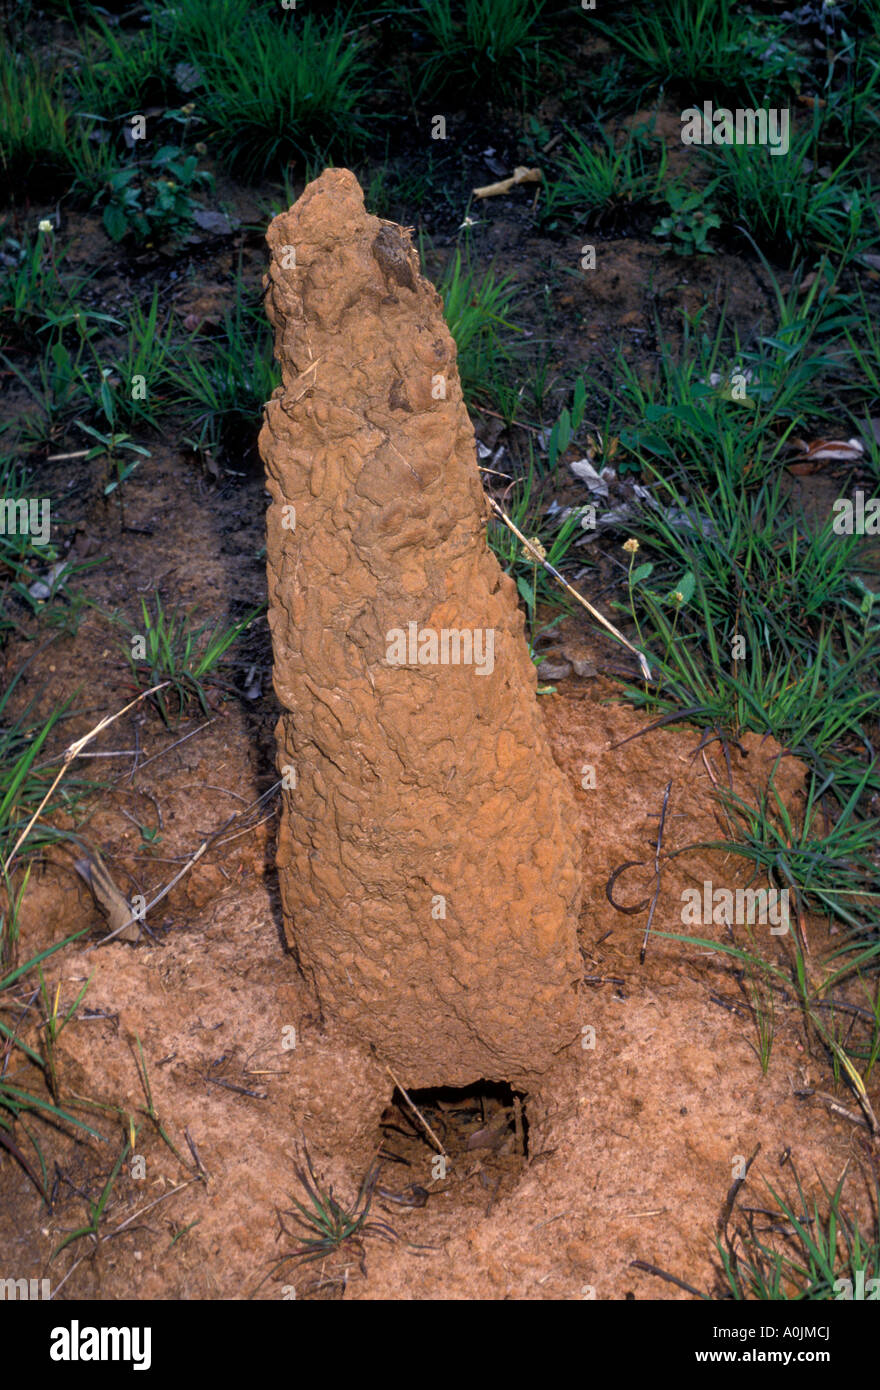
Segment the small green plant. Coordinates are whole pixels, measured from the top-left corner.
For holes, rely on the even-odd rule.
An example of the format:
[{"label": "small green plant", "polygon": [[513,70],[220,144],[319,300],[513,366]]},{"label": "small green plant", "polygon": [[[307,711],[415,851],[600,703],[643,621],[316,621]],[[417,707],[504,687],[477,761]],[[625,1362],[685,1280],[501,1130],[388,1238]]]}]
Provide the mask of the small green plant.
[{"label": "small green plant", "polygon": [[755,963],[759,960],[753,927],[746,924],[746,932],[750,961],[744,965],[743,984],[752,1012],[756,1033],[756,1041],[748,1043],[756,1053],[764,1076],[768,1073],[771,1058],[776,1026],[776,1010],[773,978],[764,965]]},{"label": "small green plant", "polygon": [[226,48],[205,55],[206,112],[222,155],[244,176],[258,178],[270,170],[281,171],[289,162],[336,150],[349,151],[367,135],[359,112],[368,70],[357,39],[348,37],[346,15],[338,15],[323,25],[307,14],[304,19],[291,17],[290,24],[257,17],[244,31],[245,37]]},{"label": "small green plant", "polygon": [[182,344],[179,358],[169,357],[178,401],[185,413],[188,433],[185,440],[194,451],[215,462],[217,452],[236,453],[240,458],[254,449],[257,431],[263,408],[279,381],[279,371],[274,358],[272,338],[263,314],[253,311],[240,291],[236,295],[234,308],[225,314],[222,334],[211,342],[207,360],[202,360],[194,349],[194,339]]},{"label": "small green plant", "polygon": [[[196,702],[206,714],[209,710],[204,678],[216,668],[231,645],[260,612],[257,608],[229,627],[216,624],[212,630],[207,623],[194,627],[191,613],[165,612],[160,597],[155,595],[152,611],[144,598],[141,602],[143,623],[138,627],[118,618],[132,635],[123,645],[123,650],[138,689],[145,690],[162,682],[168,682],[168,688],[155,692],[151,698],[167,726],[180,719],[192,703]],[[223,682],[215,676],[212,683],[222,688]]]},{"label": "small green plant", "polygon": [[546,0],[464,0],[463,6],[448,0],[419,0],[420,19],[435,48],[424,64],[420,88],[421,93],[462,85],[485,87],[500,94],[536,80],[542,54],[552,60],[540,22]]},{"label": "small green plant", "polygon": [[96,343],[101,325],[119,328],[125,326],[112,316],[84,308],[67,295],[63,304],[42,310],[44,321],[38,330],[46,344],[31,376],[3,353],[0,358],[37,404],[38,417],[24,416],[21,434],[42,442],[52,439],[77,410],[90,403],[97,408],[103,408],[105,375]]},{"label": "small green plant", "polygon": [[61,96],[59,75],[42,71],[33,58],[23,55],[17,56],[11,47],[4,47],[0,52],[0,171],[4,195],[10,195],[26,183],[30,196],[36,191],[48,191],[58,177],[68,166],[68,147],[71,142],[70,113]]},{"label": "small green plant", "polygon": [[50,324],[63,307],[70,304],[81,292],[86,282],[84,278],[76,277],[69,285],[62,281],[59,266],[64,254],[56,249],[54,227],[49,218],[39,221],[36,236],[30,242],[9,236],[2,242],[2,260],[7,270],[0,282],[0,346],[31,334]]},{"label": "small green plant", "polygon": [[579,377],[575,383],[571,408],[565,407],[550,432],[547,449],[547,469],[552,472],[556,467],[560,456],[565,452],[583,421],[587,404],[587,390],[583,378]]},{"label": "small green plant", "polygon": [[174,357],[176,350],[174,316],[170,310],[160,321],[158,289],[154,289],[146,309],[135,300],[128,311],[125,349],[112,355],[112,377],[100,379],[119,382],[114,394],[115,420],[126,425],[158,428],[160,414],[169,404]]},{"label": "small green plant", "polygon": [[493,381],[512,354],[504,335],[519,331],[506,317],[517,290],[510,275],[498,276],[492,267],[480,275],[458,247],[445,269],[438,286],[444,306],[445,318],[456,344],[458,368],[466,403],[494,398]]},{"label": "small green plant", "polygon": [[285,1265],[307,1263],[350,1251],[357,1254],[362,1272],[366,1274],[364,1240],[371,1235],[395,1243],[399,1238],[390,1223],[370,1218],[372,1199],[381,1171],[381,1162],[377,1160],[370,1167],[353,1202],[345,1207],[334,1197],[332,1187],[324,1188],[317,1176],[306,1143],[302,1140],[303,1163],[294,1164],[294,1171],[308,1199],[308,1205],[292,1197],[296,1210],[285,1214],[291,1216],[299,1231],[289,1231],[282,1225],[283,1234],[296,1237],[300,1243],[274,1263],[274,1273]]},{"label": "small green plant", "polygon": [[[102,432],[78,420],[76,425],[97,442],[86,454],[87,461],[104,455],[108,461],[110,473],[116,475],[109,477],[103,488],[104,497],[116,492],[120,508],[120,525],[125,530],[125,513],[122,486],[138,467],[141,459],[152,457],[149,450],[133,441],[127,433],[111,430]],[[125,454],[134,456],[126,459]]]},{"label": "small green plant", "polygon": [[857,1218],[846,1213],[843,1202],[846,1171],[832,1193],[823,1184],[824,1204],[808,1200],[793,1162],[797,1198],[780,1195],[768,1182],[767,1188],[780,1216],[761,1232],[754,1211],[741,1215],[736,1232],[725,1231],[725,1240],[717,1239],[717,1248],[729,1293],[735,1300],[785,1301],[876,1300],[880,1294],[880,1228],[876,1224],[880,1186],[874,1185],[875,1229],[872,1233],[861,1228]]},{"label": "small green plant", "polygon": [[41,1001],[44,1009],[45,1018],[42,1028],[46,1075],[51,1094],[57,1105],[60,1098],[56,1053],[57,1043],[62,1032],[76,1012],[86,993],[94,974],[90,974],[78,992],[69,1008],[59,1015],[59,1007],[61,992],[61,984],[59,980],[53,999],[41,965],[37,965]]},{"label": "small green plant", "polygon": [[721,218],[707,203],[710,190],[688,190],[677,184],[672,184],[666,191],[665,197],[670,209],[670,215],[662,217],[652,229],[652,235],[669,240],[668,248],[681,255],[714,254],[714,248],[709,244],[708,237],[709,232],[721,226]]},{"label": "small green plant", "polygon": [[665,144],[654,139],[649,126],[639,125],[626,132],[620,145],[604,128],[599,131],[599,143],[591,143],[577,132],[570,132],[569,142],[559,161],[561,176],[547,185],[542,214],[545,221],[558,216],[587,218],[597,223],[636,205],[657,203],[663,192],[667,158]]},{"label": "small green plant", "polygon": [[155,153],[146,168],[137,163],[114,170],[96,202],[103,206],[102,219],[105,230],[116,243],[130,235],[139,241],[151,244],[179,238],[191,227],[194,213],[201,205],[193,195],[199,190],[212,187],[211,175],[198,167],[196,154],[186,155],[178,146],[164,145]]},{"label": "small green plant", "polygon": [[137,1131],[133,1132],[132,1139],[125,1141],[97,1200],[86,1197],[89,1210],[89,1220],[86,1224],[67,1234],[52,1253],[51,1259],[56,1258],[58,1254],[73,1242],[85,1236],[90,1236],[97,1246],[99,1241],[100,1224],[113,1189],[125,1161],[130,1151]]}]

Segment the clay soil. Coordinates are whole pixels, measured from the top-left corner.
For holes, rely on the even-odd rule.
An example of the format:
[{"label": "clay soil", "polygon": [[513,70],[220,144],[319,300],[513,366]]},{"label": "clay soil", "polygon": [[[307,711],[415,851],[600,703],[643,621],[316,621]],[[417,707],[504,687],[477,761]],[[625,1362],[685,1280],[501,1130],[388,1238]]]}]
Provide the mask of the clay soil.
[{"label": "clay soil", "polygon": [[[715,787],[729,778],[723,752],[692,727],[648,729],[649,720],[623,706],[609,678],[568,679],[542,703],[555,758],[577,789],[585,764],[596,768],[595,788],[578,793],[587,880],[580,927],[585,1035],[561,1059],[539,1097],[513,1097],[496,1089],[416,1098],[450,1156],[445,1179],[434,1180],[433,1151],[384,1070],[334,1038],[283,942],[273,864],[276,801],[255,805],[274,781],[268,636],[261,620],[246,637],[242,665],[257,668],[261,698],[225,702],[169,731],[140,706],[95,741],[94,751],[141,750],[107,760],[114,771],[93,798],[86,834],[149,899],[226,819],[239,816],[152,915],[153,939],[95,947],[102,928],[93,903],[62,850],[50,850],[25,900],[21,945],[30,954],[83,927],[96,930],[45,964],[49,993],[68,1008],[87,979],[88,991],[59,1042],[60,1094],[92,1102],[84,1112],[106,1143],[45,1133],[54,1203],[47,1212],[21,1168],[7,1158],[0,1163],[0,1243],[24,1278],[52,1273],[60,1297],[221,1298],[298,1296],[364,1298],[563,1298],[688,1297],[683,1290],[630,1266],[644,1260],[707,1290],[718,1284],[714,1231],[738,1158],[762,1147],[747,1188],[753,1206],[765,1205],[764,1180],[786,1184],[783,1156],[791,1155],[811,1188],[867,1161],[866,1129],[834,1112],[814,1093],[832,1089],[824,1062],[811,1058],[795,1001],[778,992],[770,1073],[763,1077],[755,1052],[756,1022],[741,973],[721,955],[652,936],[643,966],[638,963],[645,918],[615,911],[605,891],[612,871],[629,860],[651,861],[664,788],[672,780],[663,845],[667,853],[719,836]],[[260,479],[209,488],[194,479],[181,501],[179,460],[170,449],[129,486],[129,521],[152,535],[120,536],[115,515],[90,512],[89,530],[112,560],[92,580],[95,600],[110,607],[156,586],[223,618],[263,593]],[[296,1244],[292,1199],[304,1197],[294,1170],[304,1137],[319,1177],[352,1200],[380,1144],[387,1155],[371,1214],[394,1230],[367,1238],[361,1259],[274,1267]],[[38,691],[46,707],[80,690],[65,736],[72,739],[130,698],[123,662],[109,659],[107,624],[91,616],[31,661],[21,698]],[[681,933],[681,890],[704,881],[746,882],[718,852],[695,849],[665,860],[653,931]],[[49,1265],[59,1241],[85,1222],[119,1152],[120,1114],[134,1117],[143,1177],[127,1164],[113,1186],[102,1245],[75,1241]],[[743,795],[764,783],[781,750],[751,735],[731,753],[733,785]],[[650,892],[650,871],[636,867],[616,880],[614,898],[627,906]],[[804,770],[782,758],[776,780],[796,813]],[[601,640],[584,631],[565,637],[569,652],[602,661]],[[365,1093],[375,1097],[375,1124],[350,1139]],[[394,1201],[414,1184],[430,1193],[421,1208]],[[148,847],[134,822],[162,831]],[[141,1047],[155,1120],[138,1070]],[[813,950],[829,945],[817,926]]]},{"label": "clay soil", "polygon": [[[57,1047],[59,1096],[95,1129],[95,1138],[32,1121],[48,1161],[49,1208],[17,1162],[0,1151],[0,1252],[21,1278],[50,1276],[58,1299],[328,1298],[363,1299],[688,1299],[687,1290],[632,1265],[642,1260],[703,1291],[723,1292],[715,1231],[738,1166],[759,1150],[738,1203],[768,1208],[767,1184],[791,1194],[794,1162],[809,1194],[834,1187],[848,1164],[850,1210],[869,1214],[868,1180],[878,1155],[849,1090],[836,1085],[792,995],[775,988],[773,1056],[765,1076],[757,1059],[757,1017],[742,969],[720,952],[667,940],[661,933],[682,934],[681,892],[706,880],[745,886],[744,864],[699,846],[720,836],[718,786],[751,796],[773,770],[794,816],[803,803],[804,768],[754,735],[727,751],[688,724],[656,728],[621,701],[619,652],[579,618],[567,619],[553,646],[590,664],[596,675],[564,678],[540,701],[554,756],[578,797],[586,882],[580,924],[583,1034],[562,1054],[539,1094],[517,1096],[498,1085],[412,1097],[447,1151],[446,1176],[389,1072],[336,1037],[284,943],[274,865],[277,810],[270,644],[264,616],[237,643],[224,675],[236,692],[212,690],[208,715],[196,708],[170,730],[142,703],[89,745],[98,758],[80,768],[101,784],[80,806],[79,832],[102,851],[124,890],[154,896],[210,836],[211,845],[150,916],[151,934],[139,942],[96,945],[106,927],[64,849],[51,848],[34,868],[22,911],[21,960],[78,930],[88,934],[44,964],[47,993],[64,1012],[89,984]],[[142,595],[197,609],[201,621],[229,623],[265,600],[264,485],[253,457],[226,458],[206,477],[171,429],[125,486],[126,524],[102,499],[102,463],[39,463],[39,493],[57,498],[61,533],[74,559],[103,558],[81,581],[92,603],[136,618]],[[680,309],[723,302],[744,330],[772,317],[772,295],[755,262],[726,247],[699,271],[663,253],[638,221],[602,231],[604,275],[563,284],[555,301],[559,362],[602,360],[624,332],[635,359],[651,360],[654,316],[675,333]],[[32,632],[2,653],[4,686],[27,660],[12,713],[33,698],[37,716],[71,700],[54,752],[135,695],[116,631],[90,608],[73,635]],[[157,285],[182,316],[223,313],[237,267],[257,287],[265,261],[260,234],[195,249],[182,263],[121,263],[92,216],[69,212],[63,225],[71,266],[100,266],[91,289],[106,312]],[[280,1260],[297,1246],[294,1200],[303,1200],[304,1143],[320,1181],[352,1203],[380,1147],[384,1158],[361,1250],[305,1264]],[[517,246],[512,271],[536,302],[542,267],[560,260],[559,238],[536,231],[522,190],[481,210],[490,225],[480,255]],[[635,860],[611,890],[622,907],[653,892],[650,864],[667,783],[661,885],[644,963],[639,963],[646,916],[621,913],[606,892],[613,871]],[[65,1236],[87,1223],[132,1124],[134,1148],[113,1183],[97,1244],[86,1235],[49,1260]],[[35,1043],[42,1007],[33,983],[19,994],[23,1038]],[[220,183],[222,197],[246,222],[259,220],[259,199]],[[434,275],[455,239],[449,208],[435,219]],[[491,178],[478,160],[479,131],[459,172],[464,187]],[[826,922],[802,922],[815,961],[832,945]],[[17,1084],[41,1087],[41,1077],[17,1055],[6,1061]],[[492,449],[513,439],[486,414],[475,425]],[[764,951],[790,962],[791,939],[775,936]],[[27,406],[10,391],[6,419]],[[584,766],[596,768],[595,787],[583,789]],[[566,482],[561,501],[585,500]],[[371,1097],[371,1125],[356,1121]],[[381,215],[416,220],[392,205]],[[729,941],[720,926],[699,931]]]}]

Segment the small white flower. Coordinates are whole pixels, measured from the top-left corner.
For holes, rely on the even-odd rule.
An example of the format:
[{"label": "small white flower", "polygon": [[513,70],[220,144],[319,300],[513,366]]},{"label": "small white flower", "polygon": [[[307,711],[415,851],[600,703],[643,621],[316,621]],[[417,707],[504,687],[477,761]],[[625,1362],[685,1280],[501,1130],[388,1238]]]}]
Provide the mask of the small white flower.
[{"label": "small white flower", "polygon": [[51,233],[54,229],[53,223],[48,219],[41,219],[39,223],[39,231],[42,233]]}]

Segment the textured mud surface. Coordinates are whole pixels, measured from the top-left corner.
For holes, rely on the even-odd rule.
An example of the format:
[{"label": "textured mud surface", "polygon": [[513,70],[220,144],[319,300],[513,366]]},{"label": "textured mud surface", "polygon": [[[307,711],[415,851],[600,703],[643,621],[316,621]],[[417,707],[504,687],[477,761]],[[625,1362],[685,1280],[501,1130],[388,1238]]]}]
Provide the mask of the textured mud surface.
[{"label": "textured mud surface", "polygon": [[483,1078],[529,1085],[578,1032],[576,923],[580,891],[573,799],[548,749],[514,589],[485,542],[485,504],[476,463],[473,430],[461,397],[453,347],[436,290],[420,276],[408,233],[366,213],[360,188],[348,170],[327,170],[269,230],[271,261],[267,302],[284,382],[269,406],[261,441],[272,496],[267,545],[275,688],[285,712],[279,724],[279,766],[289,772],[278,850],[281,891],[290,938],[326,1013],[395,1067],[409,1086],[465,1085]]},{"label": "textured mud surface", "polygon": [[[577,801],[576,831],[584,845],[584,894],[579,927],[584,1022],[595,1029],[595,1049],[573,1044],[525,1107],[529,1155],[454,1148],[446,1179],[433,1181],[431,1145],[399,1140],[381,1125],[393,1088],[388,1074],[321,1019],[314,993],[284,951],[274,865],[277,819],[271,802],[255,827],[213,847],[173,889],[152,922],[155,939],[85,951],[107,927],[61,849],[34,868],[22,921],[21,960],[82,929],[93,934],[43,962],[47,993],[64,1015],[88,989],[60,1037],[57,1061],[62,1098],[99,1132],[101,1141],[40,1125],[53,1203],[49,1210],[10,1155],[0,1153],[0,1254],[4,1273],[51,1278],[57,1299],[245,1298],[280,1299],[293,1284],[297,1298],[578,1299],[685,1299],[685,1291],[631,1266],[633,1259],[653,1262],[701,1289],[721,1288],[714,1236],[736,1158],[763,1146],[738,1199],[741,1207],[771,1208],[767,1187],[797,1197],[784,1155],[790,1151],[811,1202],[849,1166],[851,1208],[870,1218],[864,1172],[877,1158],[846,1081],[835,1082],[790,990],[776,990],[773,1058],[765,1078],[755,1055],[756,1020],[741,971],[723,954],[655,936],[639,965],[645,917],[615,913],[604,892],[612,871],[627,860],[650,860],[664,788],[673,778],[665,843],[670,851],[695,848],[665,862],[654,930],[682,934],[681,892],[708,879],[735,886],[747,881],[743,863],[698,847],[719,837],[715,781],[726,786],[726,768],[717,744],[697,753],[702,731],[684,726],[645,730],[651,718],[620,706],[620,689],[606,678],[570,676],[541,704],[552,753]],[[226,624],[264,598],[262,478],[198,480],[173,440],[126,483],[131,535],[103,503],[104,463],[47,464],[43,491],[64,501],[64,523],[110,560],[92,572],[88,593],[103,607],[137,613],[140,596],[154,591]],[[268,639],[254,632],[241,674],[257,661],[265,695],[228,703],[171,731],[137,708],[96,740],[107,788],[90,802],[87,832],[124,886],[152,896],[227,816],[265,794],[276,780]],[[568,282],[554,304],[559,363],[582,348],[595,362],[625,323],[635,357],[656,311],[669,334],[705,300],[646,233],[603,243],[608,276]],[[409,1167],[383,1166],[382,1185],[393,1191],[415,1181],[431,1193],[421,1209],[377,1198],[372,1214],[393,1224],[400,1242],[367,1241],[365,1276],[356,1251],[265,1278],[294,1241],[280,1234],[278,1214],[305,1197],[293,1171],[299,1135],[305,1134],[321,1180],[352,1201],[380,1142],[407,1155]],[[62,745],[132,698],[127,669],[95,612],[87,611],[78,629],[36,653],[31,643],[11,643],[0,674],[3,688],[28,658],[16,695],[45,715],[79,690]],[[95,306],[112,313],[144,291],[143,277],[121,261],[91,217],[73,213],[68,223],[74,264],[101,269]],[[720,277],[740,318],[774,320],[773,297],[749,264],[725,252],[706,267],[705,296]],[[521,249],[514,272],[525,286],[558,251],[499,203],[486,230],[491,251]],[[182,314],[203,311],[207,286],[231,296],[239,249],[190,265],[179,291]],[[127,1136],[132,1116],[144,1175],[124,1164],[107,1199],[100,1245],[82,1236],[52,1258],[60,1242],[89,1221]],[[766,777],[778,750],[755,739],[731,754],[736,791],[745,796]],[[567,652],[606,671],[617,652],[591,625],[571,621],[579,642]],[[24,1041],[40,1051],[44,1016],[31,979],[15,1006]],[[785,758],[776,779],[798,824],[803,806],[801,769]],[[648,870],[633,869],[616,884],[620,902],[637,902],[652,888]],[[180,1162],[146,1117],[137,1046],[141,1043],[155,1108]],[[2,1059],[8,1079],[40,1091],[42,1074],[16,1053]],[[805,923],[815,960],[839,943],[819,920]],[[255,290],[265,263],[261,236],[244,247],[245,268]],[[793,963],[790,936],[760,943],[780,965]],[[165,828],[148,846],[131,818],[153,831],[158,807]],[[580,789],[584,762],[596,766],[596,788]],[[728,933],[713,924],[696,932],[724,942]],[[261,219],[255,202],[241,209],[244,222]],[[591,577],[583,589],[596,598],[603,585]],[[205,1166],[198,1176],[186,1132]],[[410,293],[392,278],[387,293]],[[804,491],[828,480],[801,478]]]}]

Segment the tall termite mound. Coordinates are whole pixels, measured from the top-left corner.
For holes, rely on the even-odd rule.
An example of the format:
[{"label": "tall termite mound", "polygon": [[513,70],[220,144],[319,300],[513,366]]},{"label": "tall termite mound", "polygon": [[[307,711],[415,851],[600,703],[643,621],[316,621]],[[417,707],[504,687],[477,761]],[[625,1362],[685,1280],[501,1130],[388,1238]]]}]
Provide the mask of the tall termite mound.
[{"label": "tall termite mound", "polygon": [[283,379],[268,405],[260,442],[270,490],[267,555],[275,689],[284,711],[277,727],[278,759],[284,782],[278,861],[286,931],[326,1015],[393,1068],[405,1086],[464,1086],[482,1078],[533,1084],[578,1031],[576,926],[581,884],[572,795],[550,752],[536,700],[536,680],[513,582],[503,574],[486,541],[486,506],[457,372],[455,350],[436,290],[421,276],[408,232],[367,213],[357,179],[345,169],[329,169],[308,186],[294,207],[271,222],[267,303]]}]

